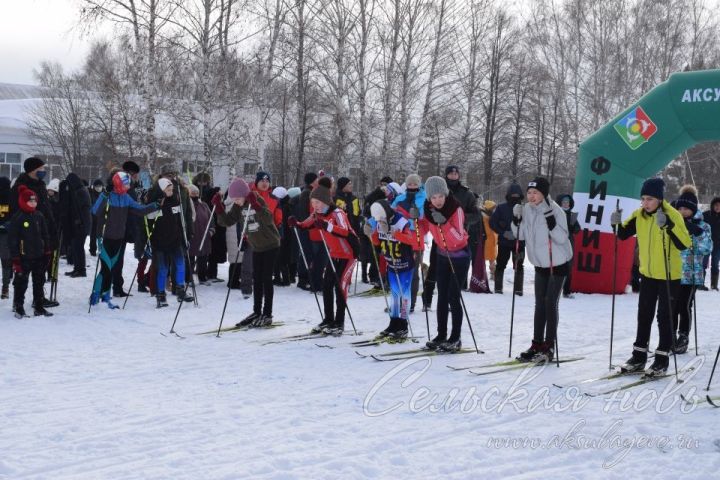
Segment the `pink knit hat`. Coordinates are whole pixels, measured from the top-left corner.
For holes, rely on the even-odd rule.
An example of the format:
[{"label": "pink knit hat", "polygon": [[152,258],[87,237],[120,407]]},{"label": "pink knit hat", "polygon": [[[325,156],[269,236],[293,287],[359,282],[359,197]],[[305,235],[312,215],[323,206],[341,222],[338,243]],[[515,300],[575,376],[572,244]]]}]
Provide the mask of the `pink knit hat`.
[{"label": "pink knit hat", "polygon": [[244,180],[240,178],[235,178],[228,188],[228,197],[234,199],[239,198],[243,198],[247,197],[248,193],[250,192],[250,188]]}]

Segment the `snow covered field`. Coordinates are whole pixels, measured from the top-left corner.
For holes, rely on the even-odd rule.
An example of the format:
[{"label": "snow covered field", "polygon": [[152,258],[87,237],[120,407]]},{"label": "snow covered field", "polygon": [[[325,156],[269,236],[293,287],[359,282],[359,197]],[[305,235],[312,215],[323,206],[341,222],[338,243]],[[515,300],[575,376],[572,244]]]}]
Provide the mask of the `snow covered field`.
[{"label": "snow covered field", "polygon": [[[313,296],[294,287],[276,288],[274,318],[287,324],[281,328],[215,335],[194,335],[217,327],[225,292],[224,283],[198,287],[200,308],[185,304],[176,328],[186,339],[160,335],[169,331],[176,305],[157,311],[152,298],[134,292],[125,311],[109,311],[103,304],[86,313],[91,279],[61,278],[60,305],[52,318],[13,319],[9,301],[4,301],[0,318],[0,479],[72,479],[499,478],[715,478],[720,467],[719,411],[705,404],[692,408],[681,402],[678,393],[704,393],[720,337],[717,326],[720,295],[716,292],[698,292],[701,367],[680,386],[665,379],[626,391],[616,397],[587,397],[578,392],[596,392],[630,381],[626,379],[582,385],[578,390],[554,388],[553,383],[569,385],[607,373],[611,297],[581,295],[560,302],[560,357],[585,356],[582,361],[551,367],[478,376],[445,367],[478,365],[507,359],[511,295],[464,294],[482,355],[469,354],[415,359],[404,362],[378,362],[355,355],[351,336],[268,345],[264,341],[305,332],[319,320]],[[614,363],[628,358],[634,336],[637,295],[629,294],[617,298]],[[385,325],[384,302],[381,298],[351,298],[350,308],[358,328],[369,338]],[[532,269],[528,264],[525,295],[517,299],[513,356],[529,346],[533,306]],[[235,323],[251,310],[251,302],[233,290],[225,325]],[[416,335],[426,335],[424,314],[418,311],[411,318]],[[413,348],[409,344],[363,348],[363,354]],[[678,357],[678,367],[696,359],[692,341],[690,353]],[[126,281],[136,262],[127,254]],[[473,347],[467,328],[463,334],[464,347]],[[719,377],[711,393],[720,394]]]}]

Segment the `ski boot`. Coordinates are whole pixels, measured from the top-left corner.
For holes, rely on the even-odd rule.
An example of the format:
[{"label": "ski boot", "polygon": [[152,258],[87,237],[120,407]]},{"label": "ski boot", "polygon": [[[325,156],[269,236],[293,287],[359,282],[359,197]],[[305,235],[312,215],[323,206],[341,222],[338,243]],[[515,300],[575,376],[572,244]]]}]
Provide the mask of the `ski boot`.
[{"label": "ski boot", "polygon": [[540,349],[536,354],[532,357],[531,362],[538,364],[549,363],[553,361],[554,355],[554,343],[546,341],[541,344]]},{"label": "ski boot", "polygon": [[41,316],[50,317],[54,315],[54,314],[48,311],[44,308],[42,306],[38,307],[34,307],[34,316]]},{"label": "ski boot", "polygon": [[436,337],[426,343],[426,348],[430,350],[437,350],[441,345],[442,344],[446,342],[446,337],[447,336],[438,334]]},{"label": "ski boot", "polygon": [[450,353],[454,353],[460,351],[462,346],[460,338],[453,338],[451,335],[451,338],[444,342],[439,345],[439,350]]},{"label": "ski boot", "polygon": [[633,351],[631,358],[620,367],[621,373],[625,373],[640,372],[644,369],[647,361],[647,348],[643,348],[634,346]]},{"label": "ski boot", "polygon": [[121,288],[113,291],[113,297],[118,298],[123,298],[128,296],[130,295]]},{"label": "ski boot", "polygon": [[268,327],[273,324],[272,323],[273,318],[272,315],[264,315],[264,314],[259,316],[253,323],[253,327],[258,328]]},{"label": "ski boot", "polygon": [[252,327],[255,321],[260,319],[262,314],[253,312],[235,325],[237,328]]},{"label": "ski boot", "polygon": [[406,340],[408,336],[408,324],[406,319],[398,318],[394,319],[395,325],[393,329],[388,336],[388,340],[392,343],[400,343]]},{"label": "ski boot", "polygon": [[158,293],[156,296],[157,303],[157,307],[155,308],[160,308],[167,307],[168,305],[165,293]]},{"label": "ski boot", "polygon": [[0,294],[0,298],[3,299],[8,299],[9,297],[9,285],[3,285],[2,288],[2,293]]},{"label": "ski boot", "polygon": [[14,315],[16,319],[28,318],[28,316],[26,313],[22,304],[16,304],[14,308]]},{"label": "ski boot", "polygon": [[175,288],[175,294],[179,303],[180,302],[184,301],[186,302],[190,302],[194,301],[194,297],[191,295],[187,294],[186,290],[184,285],[177,285]]},{"label": "ski boot", "polygon": [[89,301],[90,305],[93,306],[99,303],[100,299],[100,294],[97,292],[92,291]]},{"label": "ski boot", "polygon": [[320,333],[324,332],[325,329],[331,326],[332,322],[330,322],[323,320],[324,321],[311,329],[311,333]]},{"label": "ski boot", "polygon": [[344,326],[338,325],[340,324],[333,323],[323,329],[323,333],[327,335],[336,336],[340,336],[343,334],[344,330]]},{"label": "ski boot", "polygon": [[117,309],[121,308],[117,305],[112,303],[111,298],[109,292],[105,293],[101,296],[101,298],[102,302],[106,303],[109,309]]},{"label": "ski boot", "polygon": [[682,354],[686,353],[688,349],[689,341],[688,334],[684,333],[680,333],[675,344],[674,353],[678,354]]},{"label": "ski boot", "polygon": [[59,302],[58,302],[54,300],[50,300],[46,298],[43,298],[42,303],[42,307],[46,308],[50,308],[59,306]]},{"label": "ski boot", "polygon": [[138,287],[137,285],[138,292],[143,293],[148,293],[149,290],[148,289],[145,281],[144,280],[142,281],[138,280]]},{"label": "ski boot", "polygon": [[668,369],[669,363],[669,352],[664,352],[656,349],[653,364],[649,368],[645,370],[645,376],[649,377],[660,376],[666,374]]},{"label": "ski boot", "polygon": [[536,355],[541,352],[542,347],[542,343],[537,341],[533,340],[531,344],[530,348],[520,354],[516,359],[521,362],[531,362]]}]

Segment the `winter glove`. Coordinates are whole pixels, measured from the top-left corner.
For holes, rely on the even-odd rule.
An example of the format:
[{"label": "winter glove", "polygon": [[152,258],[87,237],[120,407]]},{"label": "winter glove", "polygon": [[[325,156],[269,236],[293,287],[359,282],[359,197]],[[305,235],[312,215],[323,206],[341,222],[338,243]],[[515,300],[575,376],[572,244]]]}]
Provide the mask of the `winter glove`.
[{"label": "winter glove", "polygon": [[434,222],[439,225],[442,225],[447,222],[447,218],[440,212],[436,210],[433,210],[431,214]]},{"label": "winter glove", "polygon": [[293,216],[291,216],[287,219],[287,223],[290,228],[296,228],[298,227],[298,223],[297,219]]},{"label": "winter glove", "polygon": [[548,230],[552,230],[555,228],[556,224],[556,220],[555,218],[552,210],[550,210],[544,213],[544,214],[546,222],[547,222]]},{"label": "winter glove", "polygon": [[518,221],[522,219],[523,210],[523,206],[521,204],[517,204],[513,206],[513,217],[518,220]]},{"label": "winter glove", "polygon": [[316,218],[313,224],[315,227],[321,230],[327,230],[328,226],[328,222],[319,218]]},{"label": "winter glove", "polygon": [[610,218],[610,222],[611,226],[617,226],[621,224],[622,222],[622,209],[619,209],[612,212]]},{"label": "winter glove", "polygon": [[673,223],[662,210],[658,210],[655,215],[655,219],[656,223],[659,228],[668,228],[672,229]]},{"label": "winter glove", "polygon": [[250,205],[253,209],[257,210],[261,208],[261,206],[257,199],[257,197],[255,193],[251,191],[247,194],[246,199]]},{"label": "winter glove", "polygon": [[512,231],[510,230],[506,230],[508,231],[503,232],[503,238],[509,241],[514,241],[516,238]]},{"label": "winter glove", "polygon": [[387,234],[389,230],[389,227],[387,222],[382,220],[378,220],[377,225],[378,232],[382,234]]},{"label": "winter glove", "polygon": [[702,228],[697,224],[690,220],[686,220],[685,223],[687,229],[689,233],[693,236],[701,236],[704,232]]},{"label": "winter glove", "polygon": [[218,192],[212,197],[211,202],[215,208],[217,213],[225,213],[225,207],[223,202],[222,195]]},{"label": "winter glove", "polygon": [[373,231],[373,227],[369,224],[371,223],[365,223],[363,227],[363,232],[368,238],[372,237]]},{"label": "winter glove", "polygon": [[417,207],[414,206],[409,209],[409,215],[411,219],[415,220],[419,218],[419,211]]},{"label": "winter glove", "polygon": [[23,274],[23,270],[20,258],[16,257],[12,259],[12,268],[14,273],[19,274]]}]

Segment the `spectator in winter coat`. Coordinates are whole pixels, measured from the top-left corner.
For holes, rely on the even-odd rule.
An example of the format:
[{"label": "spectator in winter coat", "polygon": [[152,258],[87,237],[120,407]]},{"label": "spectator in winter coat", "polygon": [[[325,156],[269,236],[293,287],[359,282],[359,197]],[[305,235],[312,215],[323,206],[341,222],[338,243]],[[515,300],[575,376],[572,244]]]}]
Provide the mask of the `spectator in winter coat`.
[{"label": "spectator in winter coat", "polygon": [[253,312],[238,323],[236,327],[266,327],[272,324],[274,291],[272,279],[274,264],[280,245],[280,236],[275,223],[275,219],[262,196],[251,191],[250,187],[241,179],[235,179],[229,186],[227,194],[232,203],[232,207],[226,210],[222,197],[218,192],[212,200],[216,210],[218,222],[228,228],[238,224],[242,226],[240,235],[245,234],[248,242],[252,246],[253,264]]},{"label": "spectator in winter coat", "polygon": [[90,194],[80,178],[75,173],[69,173],[66,179],[69,208],[68,217],[70,220],[70,229],[67,236],[71,239],[70,249],[73,260],[74,269],[66,274],[72,277],[86,277],[86,258],[84,248],[85,241],[92,227],[91,201]]},{"label": "spectator in winter coat", "polygon": [[496,203],[491,200],[485,200],[481,209],[481,213],[483,218],[483,226],[485,235],[484,248],[484,258],[488,263],[490,276],[494,281],[495,275],[496,260],[498,253],[498,234],[490,227],[490,219],[496,208]]},{"label": "spectator in winter coat", "polygon": [[110,309],[119,308],[110,301],[110,289],[115,271],[118,267],[118,258],[125,244],[126,222],[129,213],[142,216],[158,209],[160,204],[154,202],[147,205],[142,205],[134,201],[127,193],[131,186],[130,176],[126,172],[118,171],[112,175],[112,191],[108,193],[104,192],[99,196],[92,209],[92,213],[97,217],[98,244],[98,251],[100,256],[101,270],[95,281],[90,299],[91,306],[101,300],[107,304]]},{"label": "spectator in winter coat", "polygon": [[720,262],[720,197],[716,197],[712,199],[709,210],[703,213],[704,221],[710,225],[712,234],[713,247],[711,255],[705,258],[704,268],[706,269],[709,262],[711,266],[711,289],[718,291],[718,279],[720,275],[720,270],[719,266]]},{"label": "spectator in winter coat", "polygon": [[[312,192],[319,184],[319,176],[313,172],[307,172],[304,177],[304,186],[296,202],[292,203],[292,215],[299,221],[303,221],[310,216],[310,196]],[[305,267],[304,262],[298,262],[298,280],[297,287],[304,290],[317,291],[321,288],[319,285],[313,285],[310,272]],[[300,238],[300,247],[305,255],[308,266],[312,266],[314,258],[313,255],[314,251],[308,230],[300,230],[298,234]]]},{"label": "spectator in winter coat", "polygon": [[324,265],[322,273],[322,288],[324,308],[324,320],[314,328],[312,332],[322,332],[332,335],[343,335],[345,314],[349,286],[351,282],[353,269],[356,262],[354,244],[359,248],[359,241],[349,222],[345,212],[334,206],[330,188],[323,180],[311,194],[311,202],[313,213],[301,223],[293,217],[288,221],[289,228],[307,229],[316,233],[320,239],[320,246],[329,252],[330,260]]},{"label": "spectator in winter coat", "polygon": [[8,229],[10,217],[10,207],[11,185],[10,179],[6,177],[0,177],[0,259],[2,266],[2,291],[0,298],[5,299],[9,298],[9,285],[12,278],[12,265],[10,252],[8,242]]},{"label": "spectator in winter coat", "polygon": [[[427,197],[424,206],[424,220],[437,246],[435,278],[438,290],[437,311],[437,336],[426,344],[432,350],[457,351],[461,349],[461,330],[463,318],[463,307],[460,300],[462,282],[467,276],[471,260],[471,254],[469,248],[469,235],[465,229],[465,213],[459,201],[451,193],[443,177],[429,177],[424,184]],[[452,314],[452,333],[447,337],[448,306]]]},{"label": "spectator in winter coat", "polygon": [[[574,252],[574,243],[576,234],[580,232],[581,228],[577,218],[577,213],[572,211],[574,207],[574,198],[569,194],[563,194],[558,197],[558,203],[565,213],[567,222],[570,244]],[[571,260],[566,280],[563,285],[563,296],[566,298],[573,298],[571,291],[571,282],[573,266],[573,258]]]},{"label": "spectator in winter coat", "polygon": [[664,182],[659,178],[652,178],[645,181],[641,189],[641,207],[633,212],[625,221],[621,223],[622,210],[611,213],[611,225],[617,226],[617,235],[620,240],[625,240],[633,235],[637,235],[641,277],[638,303],[637,330],[632,356],[621,368],[622,371],[640,371],[645,367],[652,326],[657,305],[659,340],[652,366],[646,371],[646,375],[659,375],[668,370],[670,352],[673,345],[672,314],[669,306],[677,295],[682,275],[682,258],[680,252],[691,246],[691,241],[683,216],[664,199]]},{"label": "spectator in winter coat", "polygon": [[[138,280],[138,291],[147,291],[145,277],[145,269],[147,265],[147,258],[145,258],[145,248],[147,243],[146,222],[145,218],[130,216],[126,226],[126,242],[133,244],[134,258],[139,261],[136,273]],[[131,187],[127,194],[135,201],[139,203],[144,203],[146,191],[140,180],[140,167],[135,161],[127,161],[122,164],[122,170],[130,176],[131,180]],[[122,270],[124,267],[124,253],[125,247],[123,247],[123,252],[118,269],[120,273],[113,281],[114,296],[119,297],[128,295],[123,289],[124,280],[122,276]]]},{"label": "spectator in winter coat", "polygon": [[679,355],[687,352],[691,327],[691,314],[694,302],[696,288],[703,284],[703,258],[711,253],[712,247],[711,227],[703,221],[703,215],[698,210],[698,203],[697,190],[691,185],[686,185],[681,188],[679,198],[670,204],[682,215],[691,239],[691,247],[681,251],[682,263],[682,273],[678,293],[674,300],[673,311],[673,335],[678,334],[674,343],[674,352]]},{"label": "spectator in winter coat", "polygon": [[535,267],[535,300],[534,329],[531,347],[516,358],[522,361],[538,363],[550,362],[554,357],[558,320],[558,308],[559,298],[570,267],[572,256],[572,247],[570,243],[566,215],[560,206],[551,199],[549,194],[550,184],[544,177],[537,177],[529,183],[527,191],[528,202],[524,205],[516,204],[513,208],[513,233],[520,241],[524,242],[529,260]]},{"label": "spectator in winter coat", "polygon": [[494,292],[502,294],[503,290],[504,271],[511,256],[514,267],[514,288],[515,294],[522,296],[523,292],[524,272],[523,266],[525,255],[523,242],[518,242],[512,229],[513,211],[514,206],[520,204],[524,197],[521,186],[514,183],[509,186],[505,198],[507,202],[497,206],[490,219],[490,225],[494,232],[498,234],[498,253],[495,274],[495,281]]},{"label": "spectator in winter coat", "polygon": [[[89,251],[92,256],[97,256],[97,218],[93,215],[91,215],[91,225],[90,234]],[[100,179],[93,180],[92,188],[88,189],[91,201],[91,205],[93,206],[105,188],[104,182]]]},{"label": "spectator in winter coat", "polygon": [[211,239],[214,234],[215,228],[215,223],[210,209],[200,198],[200,191],[198,187],[194,185],[188,186],[191,200],[194,206],[196,214],[193,226],[193,235],[189,251],[192,263],[197,273],[199,282],[205,285],[209,285],[207,274],[208,257],[211,250]]},{"label": "spectator in winter coat", "polygon": [[36,157],[30,157],[24,161],[24,172],[15,181],[12,187],[11,202],[10,210],[12,214],[18,210],[18,194],[20,186],[25,186],[35,192],[38,204],[36,209],[44,216],[51,244],[51,249],[57,248],[57,230],[55,220],[48,199],[48,195],[46,186],[43,180],[46,175],[45,166],[45,162]]},{"label": "spectator in winter coat", "polygon": [[50,241],[44,217],[37,209],[37,196],[35,192],[21,184],[18,189],[18,197],[17,201],[18,209],[11,218],[8,228],[8,242],[15,278],[13,283],[14,289],[13,304],[16,318],[25,318],[24,302],[25,294],[28,284],[28,277],[32,275],[34,316],[53,316],[43,307],[43,287],[45,279],[45,272],[51,252]]},{"label": "spectator in winter coat", "polygon": [[[291,214],[289,202],[288,190],[281,186],[278,186],[272,190],[272,197],[278,201],[278,208],[282,214],[282,221],[278,228],[281,240],[281,244],[275,264],[273,275],[273,284],[277,286],[288,286],[294,282],[296,271],[294,263],[293,246],[294,242],[293,233],[289,231],[287,224],[287,219]],[[293,191],[299,193],[299,189]]]}]

